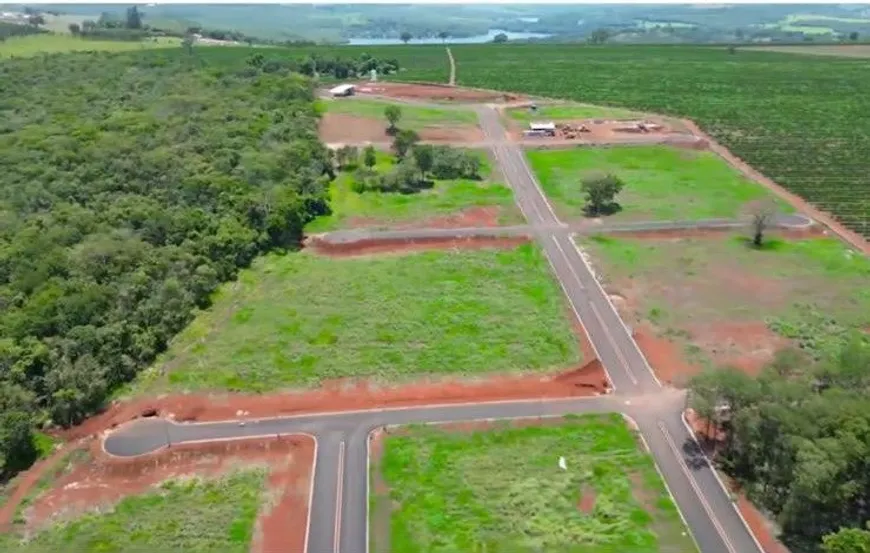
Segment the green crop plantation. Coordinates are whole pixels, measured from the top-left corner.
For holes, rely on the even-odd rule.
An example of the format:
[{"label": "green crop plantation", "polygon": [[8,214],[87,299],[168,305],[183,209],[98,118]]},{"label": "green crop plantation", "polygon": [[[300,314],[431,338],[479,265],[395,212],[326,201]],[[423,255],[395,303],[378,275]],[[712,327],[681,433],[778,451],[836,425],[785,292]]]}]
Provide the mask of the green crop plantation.
[{"label": "green crop plantation", "polygon": [[[542,425],[515,427],[500,422],[488,429],[452,431],[436,427],[408,427],[387,435],[383,456],[371,467],[375,477],[382,479],[387,492],[375,493],[372,500],[372,553],[399,551],[403,553],[492,552],[547,553],[694,553],[696,548],[660,478],[651,457],[639,450],[634,437],[619,414],[589,415],[544,421]],[[559,456],[566,458],[567,471],[559,468]]]},{"label": "green crop plantation", "polygon": [[253,391],[317,385],[325,380],[347,377],[369,377],[386,382],[428,375],[469,375],[490,372],[549,370],[576,364],[580,356],[557,283],[552,279],[544,256],[534,245],[505,250],[492,249],[424,252],[407,255],[336,259],[305,252],[261,257],[234,282],[221,289],[213,304],[176,338],[163,360],[168,368],[168,382],[163,382],[157,370],[147,371],[139,385],[143,389],[221,389]]},{"label": "green crop plantation", "polygon": [[109,511],[88,514],[67,522],[61,522],[38,532],[24,541],[12,534],[0,534],[0,548],[9,553],[39,553],[67,551],[77,553],[153,551],[191,551],[223,553],[241,553],[249,551],[256,517],[261,503],[265,473],[261,470],[247,470],[216,480],[206,481],[194,480],[166,482],[150,493],[125,498]]},{"label": "green crop plantation", "polygon": [[870,72],[865,61],[859,59],[827,58],[743,50],[731,54],[725,48],[708,47],[662,46],[508,45],[457,45],[451,49],[458,65],[458,84],[616,106],[691,118],[736,154],[769,177],[837,217],[852,229],[870,238],[870,154]]}]

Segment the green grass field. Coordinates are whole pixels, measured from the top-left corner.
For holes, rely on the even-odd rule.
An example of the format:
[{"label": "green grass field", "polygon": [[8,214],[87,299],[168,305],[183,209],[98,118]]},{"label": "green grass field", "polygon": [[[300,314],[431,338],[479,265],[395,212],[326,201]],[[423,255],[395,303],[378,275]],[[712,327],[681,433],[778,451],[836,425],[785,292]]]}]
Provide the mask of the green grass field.
[{"label": "green grass field", "polygon": [[[520,427],[497,422],[493,429],[474,431],[449,431],[433,427],[408,427],[387,436],[382,458],[372,466],[372,471],[379,471],[389,491],[373,497],[372,524],[373,553],[396,551],[404,553],[491,552],[546,553],[645,553],[672,552],[689,553],[698,552],[649,455],[643,453],[620,415],[567,416],[560,424]],[[594,496],[589,513],[581,510],[583,495]],[[557,467],[560,455],[566,457],[566,472]],[[390,517],[381,535],[381,516]]]},{"label": "green grass field", "polygon": [[254,524],[261,501],[265,471],[244,471],[218,480],[205,481],[191,480],[164,483],[152,493],[125,498],[108,512],[87,514],[69,522],[59,523],[40,532],[25,542],[9,534],[0,534],[0,549],[12,553],[38,553],[66,551],[78,553],[160,551],[181,551],[219,553],[248,553],[253,534]]},{"label": "green grass field", "polygon": [[514,249],[415,253],[409,255],[332,259],[305,252],[263,257],[217,294],[213,307],[199,316],[175,340],[162,360],[169,372],[168,383],[158,377],[156,368],[145,372],[139,383],[140,390],[177,389],[222,389],[252,391],[315,385],[326,379],[346,377],[372,377],[379,380],[397,380],[419,375],[465,375],[496,371],[546,370],[577,363],[580,355],[565,312],[560,289],[550,275],[545,257],[535,246],[525,245]]},{"label": "green grass field", "polygon": [[81,51],[131,51],[155,48],[178,47],[181,41],[174,38],[162,38],[138,42],[98,40],[85,39],[63,34],[41,34],[21,37],[14,37],[0,43],[0,58],[7,57],[29,57],[44,53],[48,54]]},{"label": "green grass field", "polygon": [[[637,304],[637,318],[653,322],[661,333],[677,339],[695,354],[727,350],[729,346],[724,339],[709,341],[703,337],[707,330],[723,324],[763,323],[771,330],[820,357],[837,352],[850,333],[865,331],[870,325],[870,260],[848,249],[835,239],[771,240],[770,246],[760,251],[749,247],[742,236],[721,239],[705,238],[668,240],[604,237],[594,237],[578,240],[581,247],[589,252],[597,271],[616,293],[629,293]],[[698,361],[709,362],[711,355],[698,355]]]},{"label": "green grass field", "polygon": [[476,113],[472,110],[460,107],[449,107],[441,108],[386,101],[373,99],[353,98],[346,98],[342,99],[322,99],[320,105],[326,112],[347,114],[381,120],[385,122],[384,109],[390,105],[398,105],[402,112],[402,118],[398,124],[400,128],[419,130],[426,126],[441,125],[477,125],[478,121]]},{"label": "green grass field", "polygon": [[[590,172],[613,172],[625,182],[625,187],[617,199],[623,210],[607,218],[611,220],[669,220],[735,217],[748,202],[768,196],[767,192],[762,186],[743,177],[715,154],[655,145],[602,148],[577,148],[562,150],[529,150],[527,156],[545,192],[563,218],[582,218],[585,201],[581,188],[581,177]],[[792,210],[786,204],[779,202],[783,211]]]},{"label": "green grass field", "polygon": [[[398,223],[423,220],[433,217],[455,214],[467,208],[490,206],[498,206],[501,211],[501,224],[522,223],[522,217],[515,205],[512,191],[502,183],[490,180],[492,171],[488,157],[481,151],[481,173],[484,178],[480,181],[468,180],[452,180],[436,181],[433,187],[415,194],[385,193],[375,191],[355,192],[352,188],[353,172],[342,172],[330,186],[330,197],[331,215],[318,218],[306,227],[307,232],[314,233],[356,226],[363,220],[366,227],[385,228]],[[378,163],[374,168],[380,172],[388,172],[393,164],[392,156],[378,151]]]},{"label": "green grass field", "polygon": [[627,109],[602,106],[571,104],[553,104],[549,105],[539,105],[537,111],[533,113],[527,108],[517,108],[506,110],[512,119],[523,122],[546,120],[556,121],[590,119],[630,119],[638,117],[642,114]]}]

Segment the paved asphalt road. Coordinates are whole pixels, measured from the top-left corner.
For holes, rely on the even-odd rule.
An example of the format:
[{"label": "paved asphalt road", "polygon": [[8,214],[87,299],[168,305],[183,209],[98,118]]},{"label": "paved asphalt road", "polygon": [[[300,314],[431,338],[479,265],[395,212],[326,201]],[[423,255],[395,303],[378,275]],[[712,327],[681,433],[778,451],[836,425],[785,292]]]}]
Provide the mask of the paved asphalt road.
[{"label": "paved asphalt road", "polygon": [[509,142],[495,109],[479,107],[482,128],[528,222],[527,232],[539,241],[569,301],[582,322],[615,388],[612,395],[583,399],[489,403],[311,415],[248,421],[178,424],[158,419],[146,419],[124,426],[106,438],[105,449],[117,456],[136,456],[174,443],[306,432],[316,436],[318,447],[309,530],[308,553],[366,553],[368,500],[367,479],[368,435],[371,430],[385,425],[477,419],[546,416],[585,412],[622,412],[634,419],[703,553],[762,553],[680,418],[685,399],[682,392],[661,387],[632,338],[574,244],[566,227],[558,220],[527,165],[520,148]]}]

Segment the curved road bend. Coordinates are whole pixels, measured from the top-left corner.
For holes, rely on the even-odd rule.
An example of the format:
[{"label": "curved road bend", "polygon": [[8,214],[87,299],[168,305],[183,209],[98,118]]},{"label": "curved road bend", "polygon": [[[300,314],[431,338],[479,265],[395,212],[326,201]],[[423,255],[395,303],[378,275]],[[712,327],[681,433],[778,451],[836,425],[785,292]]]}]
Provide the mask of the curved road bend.
[{"label": "curved road bend", "polygon": [[566,231],[553,232],[552,228],[564,228],[547,202],[517,146],[508,142],[495,109],[479,108],[482,126],[494,144],[494,153],[536,238],[540,241],[558,279],[582,323],[615,388],[613,395],[582,399],[509,402],[364,411],[349,413],[320,414],[249,421],[177,424],[148,418],[122,427],[105,439],[105,450],[117,456],[136,456],[171,444],[303,432],[317,436],[318,447],[309,530],[308,553],[362,553],[367,551],[368,476],[367,471],[367,436],[372,429],[390,424],[556,415],[585,412],[624,412],[634,419],[703,553],[762,553],[682,421],[683,393],[661,387],[633,340]]}]

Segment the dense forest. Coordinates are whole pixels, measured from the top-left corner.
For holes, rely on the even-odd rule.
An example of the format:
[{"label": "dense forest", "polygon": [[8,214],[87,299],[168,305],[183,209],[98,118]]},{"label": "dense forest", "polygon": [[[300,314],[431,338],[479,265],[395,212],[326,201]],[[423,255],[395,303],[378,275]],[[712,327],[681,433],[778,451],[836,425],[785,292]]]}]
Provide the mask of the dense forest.
[{"label": "dense forest", "polygon": [[327,211],[326,189],[333,170],[330,152],[317,140],[313,83],[280,63],[251,62],[249,49],[214,48],[217,55],[207,56],[208,49],[180,48],[117,55],[96,53],[55,56],[0,62],[0,281],[0,473],[25,466],[33,460],[32,427],[50,422],[65,425],[76,423],[101,405],[110,390],[137,375],[191,318],[194,309],[207,306],[212,291],[266,249],[297,247],[304,224]]},{"label": "dense forest", "polygon": [[701,415],[724,430],[724,442],[718,445],[717,459],[725,471],[737,479],[754,502],[774,515],[793,551],[817,551],[824,538],[824,551],[832,553],[859,553],[870,551],[870,533],[865,529],[870,519],[870,347],[863,337],[856,336],[835,358],[813,361],[800,350],[783,350],[759,378],[752,378],[735,369],[705,372],[691,382],[691,405]]}]

